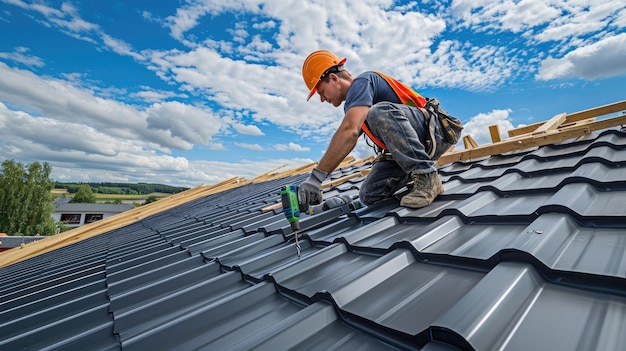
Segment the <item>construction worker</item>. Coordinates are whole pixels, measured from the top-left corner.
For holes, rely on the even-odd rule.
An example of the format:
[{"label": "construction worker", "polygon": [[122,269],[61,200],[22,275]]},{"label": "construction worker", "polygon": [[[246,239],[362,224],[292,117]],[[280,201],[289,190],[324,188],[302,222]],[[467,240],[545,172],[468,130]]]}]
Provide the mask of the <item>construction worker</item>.
[{"label": "construction worker", "polygon": [[322,200],[321,185],[324,180],[354,148],[360,135],[365,132],[375,145],[378,155],[367,177],[361,185],[359,197],[364,204],[368,205],[389,197],[412,180],[414,185],[411,191],[402,197],[400,205],[412,208],[421,208],[430,204],[444,189],[436,169],[434,161],[452,145],[446,141],[440,123],[430,124],[425,115],[430,113],[426,110],[428,100],[398,81],[379,72],[368,71],[354,77],[344,68],[345,58],[341,59],[329,51],[320,50],[312,53],[304,61],[302,75],[309,91],[307,101],[317,92],[322,102],[327,102],[338,108],[344,102],[344,117],[321,160],[305,182],[299,186],[298,199],[301,210],[307,210],[310,204],[319,204]]}]

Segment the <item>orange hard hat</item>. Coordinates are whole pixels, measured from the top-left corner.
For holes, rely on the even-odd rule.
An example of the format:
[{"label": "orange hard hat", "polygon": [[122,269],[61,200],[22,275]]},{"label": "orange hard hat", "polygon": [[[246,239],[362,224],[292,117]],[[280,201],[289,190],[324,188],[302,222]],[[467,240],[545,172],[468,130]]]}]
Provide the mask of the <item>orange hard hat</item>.
[{"label": "orange hard hat", "polygon": [[346,61],[346,58],[339,59],[341,58],[326,50],[318,50],[309,55],[304,62],[302,69],[302,73],[305,83],[310,91],[307,98],[307,102],[317,91],[316,87],[321,80],[323,74],[331,68],[337,66],[343,65]]}]

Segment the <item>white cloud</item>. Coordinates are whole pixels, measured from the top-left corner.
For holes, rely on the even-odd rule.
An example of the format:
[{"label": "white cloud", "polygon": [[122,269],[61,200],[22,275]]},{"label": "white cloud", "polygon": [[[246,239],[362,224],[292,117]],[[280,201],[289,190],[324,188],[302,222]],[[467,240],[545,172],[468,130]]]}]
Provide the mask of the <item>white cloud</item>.
[{"label": "white cloud", "polygon": [[130,44],[127,43],[122,40],[114,38],[106,34],[102,33],[101,37],[105,46],[111,50],[119,54],[133,57],[135,59],[140,61],[144,61],[145,59],[141,54],[134,52]]},{"label": "white cloud", "polygon": [[118,101],[95,96],[93,90],[75,86],[73,82],[45,77],[39,77],[28,71],[11,68],[0,62],[0,100],[11,101],[18,106],[29,106],[35,113],[67,123],[81,123],[97,129],[101,132],[117,138],[137,139],[157,144],[163,152],[170,148],[189,150],[196,144],[207,144],[213,136],[226,126],[224,122],[210,111],[179,102],[167,102],[154,104],[143,111]]},{"label": "white cloud", "polygon": [[4,104],[0,103],[0,147],[3,151],[2,157],[8,159],[42,161],[53,163],[55,167],[83,169],[84,168],[92,169],[95,175],[100,171],[104,170],[115,173],[128,173],[134,175],[148,170],[166,172],[177,172],[184,171],[187,166],[187,159],[180,157],[174,157],[157,153],[150,144],[140,140],[117,138],[98,131],[93,128],[78,123],[61,121],[49,118],[35,117],[23,112],[9,110]]},{"label": "white cloud", "polygon": [[152,103],[157,102],[161,102],[168,99],[175,98],[179,98],[183,99],[188,96],[185,94],[179,94],[171,91],[167,91],[154,89],[148,86],[142,86],[141,88],[145,90],[130,94],[131,97],[135,97],[147,102]]},{"label": "white cloud", "polygon": [[20,63],[30,67],[43,67],[45,64],[41,58],[34,56],[26,54],[30,49],[23,47],[17,47],[14,52],[8,53],[10,52],[0,52],[0,58],[10,60],[14,62]]},{"label": "white cloud", "polygon": [[274,148],[279,151],[291,151],[302,152],[306,152],[310,151],[310,147],[304,147],[295,143],[291,142],[287,144],[276,144],[275,143]]},{"label": "white cloud", "polygon": [[583,0],[573,1],[513,0],[486,0],[482,1],[464,0],[454,0],[450,7],[451,13],[457,26],[480,31],[509,31],[513,33],[522,33],[532,41],[544,42],[549,41],[567,41],[571,39],[602,31],[611,24],[620,26],[619,18],[616,22],[616,15],[623,10],[625,5],[623,1],[605,1]]},{"label": "white cloud", "polygon": [[47,17],[63,17],[64,15],[62,11],[53,8],[41,3],[29,4],[23,1],[19,0],[3,0],[4,2],[20,7],[20,8],[37,12]]},{"label": "white cloud", "polygon": [[[489,130],[489,126],[498,125],[502,140],[508,138],[508,130],[513,129],[513,125],[510,116],[511,110],[506,109],[504,110],[493,110],[487,113],[481,113],[473,117],[466,123],[464,123],[461,140],[463,136],[470,135],[478,145],[488,144],[492,142]],[[461,149],[464,142],[460,141],[459,144]]]},{"label": "white cloud", "polygon": [[[307,104],[305,100],[306,92],[300,73],[303,58],[313,50],[324,47],[348,57],[347,69],[356,74],[365,69],[381,69],[411,85],[420,86],[454,87],[472,90],[485,90],[509,80],[520,65],[517,58],[511,57],[507,49],[494,46],[476,45],[454,41],[437,41],[446,28],[445,19],[416,12],[402,12],[389,9],[390,3],[337,2],[331,11],[320,4],[306,3],[296,7],[285,6],[284,1],[267,1],[261,9],[255,4],[235,1],[222,4],[200,2],[180,8],[175,15],[167,19],[173,37],[193,48],[187,51],[152,52],[150,65],[162,77],[183,86],[190,93],[199,94],[229,109],[247,111],[258,121],[271,123],[303,135],[327,133],[328,126],[337,122],[337,112],[327,106],[321,106],[313,101]],[[241,44],[199,40],[191,45],[187,42],[195,37],[185,34],[203,21],[208,14],[215,15],[242,8],[256,15],[260,21],[277,21],[276,43],[271,43],[256,35],[251,35]],[[243,60],[236,60],[230,57],[232,50],[245,55]],[[237,31],[239,26],[235,24],[226,31]],[[388,40],[410,36],[410,40]],[[339,37],[332,33],[343,33]]]},{"label": "white cloud", "polygon": [[[146,142],[111,137],[86,126],[74,123],[66,123],[51,119],[32,116],[23,112],[13,111],[0,102],[0,161],[7,159],[15,159],[27,163],[45,160],[53,165],[52,178],[56,180],[87,181],[154,182],[156,178],[160,183],[192,187],[202,184],[210,184],[236,176],[250,178],[283,164],[295,167],[313,162],[309,159],[283,159],[256,161],[236,161],[226,162],[189,160],[183,157],[177,157],[156,153]],[[223,144],[215,143],[208,146],[214,150],[224,150]],[[243,147],[249,146],[257,150],[259,145],[239,144]]]},{"label": "white cloud", "polygon": [[239,123],[234,123],[233,126],[238,133],[246,135],[250,135],[261,136],[265,134],[261,131],[261,129],[254,125],[246,125]]},{"label": "white cloud", "polygon": [[[60,152],[77,151],[86,154],[98,154],[108,156],[116,156],[120,141],[97,131],[93,128],[79,123],[65,122],[49,118],[37,118],[23,112],[12,111],[0,102],[0,114],[2,142],[5,146],[12,145],[15,150],[21,150],[29,145]],[[81,138],[75,136],[89,136]]]},{"label": "white cloud", "polygon": [[458,22],[460,26],[471,27],[479,31],[484,31],[492,29],[510,31],[514,33],[518,33],[530,28],[550,22],[561,15],[561,10],[559,4],[551,4],[544,1],[530,0],[512,1],[514,0],[485,0],[481,1],[467,0],[454,0],[450,6],[452,14]]},{"label": "white cloud", "polygon": [[625,8],[621,10],[620,10],[618,14],[617,13],[616,18],[614,22],[614,26],[618,28],[625,28],[626,26],[626,8]]},{"label": "white cloud", "polygon": [[244,143],[240,143],[236,142],[235,145],[241,148],[252,150],[263,151],[264,149],[261,145],[257,144]]},{"label": "white cloud", "polygon": [[62,3],[60,10],[48,6],[42,3],[28,3],[17,0],[5,1],[22,8],[36,12],[44,16],[46,25],[58,27],[62,31],[69,36],[94,44],[98,43],[97,37],[105,47],[119,54],[129,56],[139,61],[143,61],[146,59],[141,54],[134,51],[131,45],[120,39],[112,37],[104,32],[99,25],[82,19],[76,6],[68,2]]},{"label": "white cloud", "polygon": [[226,150],[225,146],[221,143],[212,143],[208,145],[209,149],[214,150]]},{"label": "white cloud", "polygon": [[617,35],[603,39],[593,44],[575,49],[559,59],[549,57],[541,62],[538,74],[535,76],[539,80],[545,80],[569,78],[597,79],[626,74],[626,33],[622,33]]},{"label": "white cloud", "polygon": [[509,56],[506,48],[488,45],[474,46],[468,43],[462,43],[457,41],[445,40],[440,42],[435,51],[425,56],[429,59],[416,65],[419,73],[415,80],[419,86],[450,87],[460,88],[475,91],[491,90],[510,80],[513,75],[521,68],[523,62],[518,58]]},{"label": "white cloud", "polygon": [[191,144],[195,144],[206,145],[210,140],[212,136],[218,133],[226,124],[219,117],[204,109],[173,101],[153,104],[146,110],[147,116],[147,127],[151,129],[166,131],[173,137],[183,140]]},{"label": "white cloud", "polygon": [[268,20],[270,21],[266,21],[259,23],[253,23],[252,26],[253,28],[263,30],[268,29],[272,29],[276,27],[276,22],[272,20]]}]

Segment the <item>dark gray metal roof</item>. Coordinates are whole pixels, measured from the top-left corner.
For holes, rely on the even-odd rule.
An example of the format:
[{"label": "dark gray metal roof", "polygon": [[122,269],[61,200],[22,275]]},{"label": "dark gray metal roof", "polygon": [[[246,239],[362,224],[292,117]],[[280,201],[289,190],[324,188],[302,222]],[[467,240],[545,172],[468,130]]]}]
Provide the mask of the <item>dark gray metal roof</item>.
[{"label": "dark gray metal roof", "polygon": [[5,249],[19,247],[23,244],[25,244],[36,241],[46,238],[46,236],[0,236],[0,248]]},{"label": "dark gray metal roof", "polygon": [[[401,349],[434,350],[614,350],[626,348],[626,179],[626,135],[613,129],[576,141],[444,166],[440,171],[446,190],[431,206],[417,210],[398,207],[398,200],[390,200],[350,213],[342,207],[301,219],[302,257],[298,260],[289,226],[280,210],[264,213],[260,210],[279,201],[279,186],[303,181],[306,175],[243,186],[198,199],[127,226],[0,269],[0,349],[82,349],[279,350],[368,350]],[[342,194],[356,197],[362,178],[356,178],[326,191],[325,197]],[[331,175],[334,179],[362,170],[365,166],[340,169]]]}]

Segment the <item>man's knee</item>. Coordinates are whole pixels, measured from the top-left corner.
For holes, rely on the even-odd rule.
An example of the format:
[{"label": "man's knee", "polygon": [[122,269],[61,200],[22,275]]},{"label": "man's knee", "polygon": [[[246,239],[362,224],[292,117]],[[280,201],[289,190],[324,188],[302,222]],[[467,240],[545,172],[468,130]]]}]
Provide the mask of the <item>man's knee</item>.
[{"label": "man's knee", "polygon": [[364,205],[369,206],[381,200],[381,196],[377,196],[373,197],[363,189],[360,189],[359,194],[359,199]]},{"label": "man's knee", "polygon": [[406,185],[410,178],[410,174],[406,174],[398,167],[391,167],[390,172],[380,172],[386,166],[397,165],[392,161],[384,161],[380,163],[378,171],[379,176],[372,178],[372,173],[376,176],[376,172],[371,172],[370,174],[362,184],[359,193],[359,198],[362,203],[368,206],[375,203],[386,199],[393,196],[396,191]]}]

